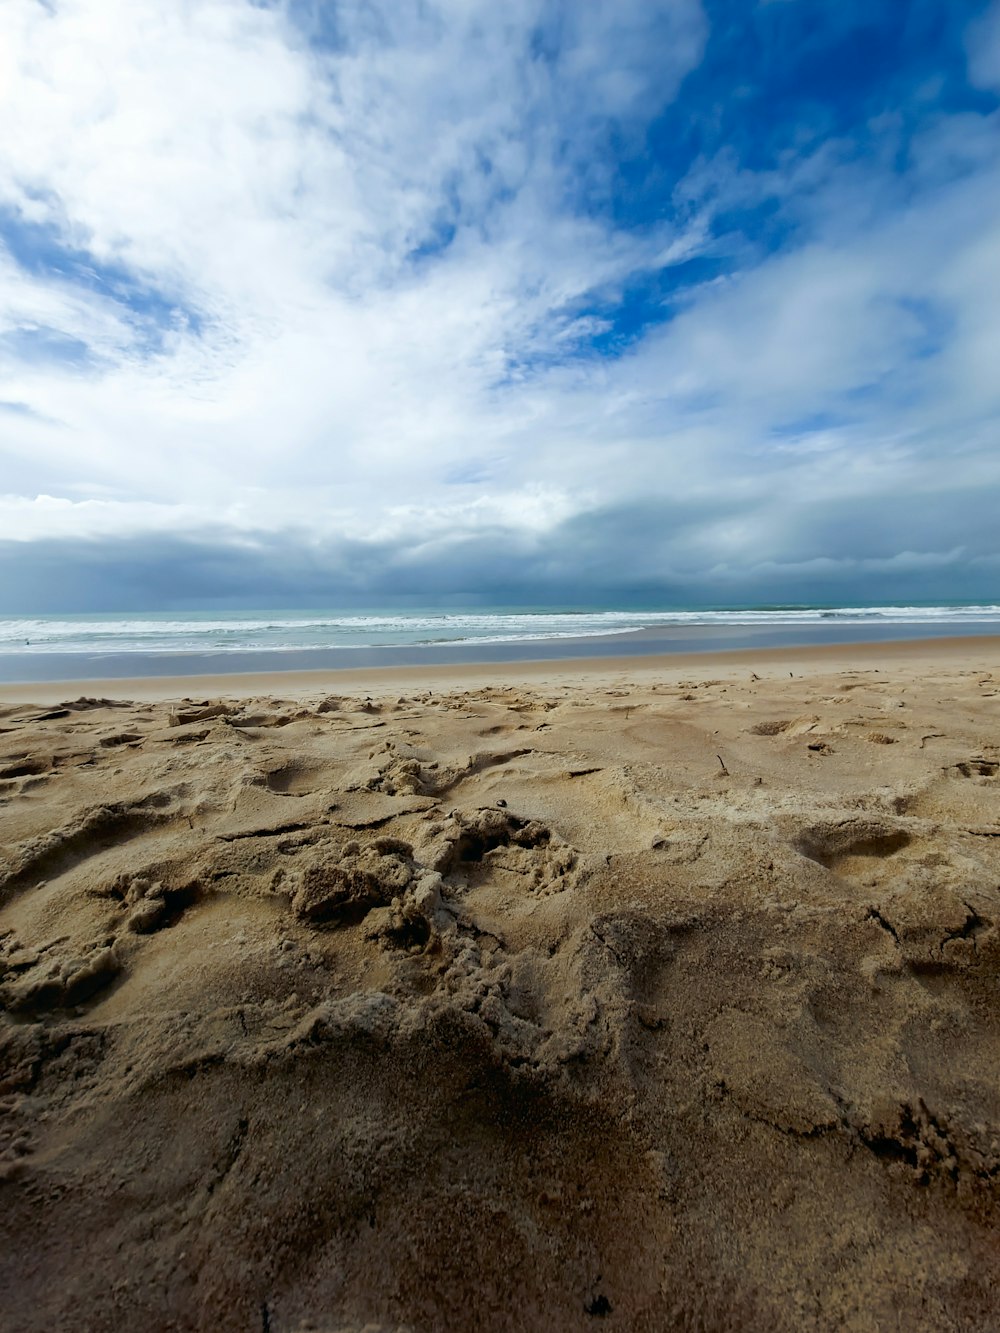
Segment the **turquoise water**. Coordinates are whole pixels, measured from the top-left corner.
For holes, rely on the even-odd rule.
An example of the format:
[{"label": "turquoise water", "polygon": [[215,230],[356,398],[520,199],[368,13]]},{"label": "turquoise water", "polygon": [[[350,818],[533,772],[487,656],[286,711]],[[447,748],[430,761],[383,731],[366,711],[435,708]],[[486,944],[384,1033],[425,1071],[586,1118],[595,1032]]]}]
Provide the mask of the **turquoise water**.
[{"label": "turquoise water", "polygon": [[582,610],[408,611],[294,612],[290,611],[96,614],[0,619],[0,654],[129,654],[290,652],[329,649],[413,647],[423,645],[487,645],[598,638],[641,630],[696,630],[700,627],[857,627],[859,640],[877,627],[907,626],[931,636],[961,633],[964,626],[995,624],[1000,633],[1000,606],[996,605],[933,606],[752,608],[685,610]]}]

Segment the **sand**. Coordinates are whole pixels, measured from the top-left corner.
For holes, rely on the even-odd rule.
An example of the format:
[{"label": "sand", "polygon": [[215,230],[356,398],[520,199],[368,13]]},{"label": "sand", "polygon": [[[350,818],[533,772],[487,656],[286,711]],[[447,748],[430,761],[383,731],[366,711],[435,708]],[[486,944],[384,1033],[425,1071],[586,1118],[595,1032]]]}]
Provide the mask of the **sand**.
[{"label": "sand", "polygon": [[1000,658],[995,641],[551,667],[217,682],[145,682],[112,698],[32,687],[0,689],[0,1322],[6,1330],[606,1329],[774,1330],[995,1329],[1000,1321],[1000,1018]]}]

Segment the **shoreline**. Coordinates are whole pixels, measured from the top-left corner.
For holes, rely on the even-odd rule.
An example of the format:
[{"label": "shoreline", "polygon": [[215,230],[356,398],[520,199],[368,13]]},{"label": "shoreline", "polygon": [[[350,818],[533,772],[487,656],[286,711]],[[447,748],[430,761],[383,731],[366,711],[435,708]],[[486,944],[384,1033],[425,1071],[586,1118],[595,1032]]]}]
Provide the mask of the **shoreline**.
[{"label": "shoreline", "polygon": [[1000,635],[994,634],[789,645],[664,652],[463,662],[406,663],[308,669],[227,671],[190,674],[86,677],[74,676],[52,680],[0,682],[0,702],[11,704],[60,702],[72,695],[122,695],[147,701],[203,695],[246,697],[262,694],[303,695],[318,690],[362,691],[374,695],[419,685],[428,690],[485,684],[508,684],[571,680],[583,683],[624,676],[639,682],[653,676],[666,681],[704,667],[720,672],[759,668],[785,671],[831,671],[861,664],[872,670],[900,665],[951,664],[964,660],[994,669],[1000,656]]},{"label": "shoreline", "polygon": [[701,655],[747,651],[755,654],[811,647],[847,647],[859,643],[914,643],[937,637],[981,640],[998,638],[1000,628],[995,621],[979,621],[961,627],[914,624],[817,625],[650,627],[604,635],[510,641],[288,649],[151,652],[0,652],[0,687],[36,683],[126,681],[141,679],[344,672],[412,668],[424,673],[452,667],[485,667],[582,661],[595,664],[622,657],[649,659],[663,657],[690,660]]}]

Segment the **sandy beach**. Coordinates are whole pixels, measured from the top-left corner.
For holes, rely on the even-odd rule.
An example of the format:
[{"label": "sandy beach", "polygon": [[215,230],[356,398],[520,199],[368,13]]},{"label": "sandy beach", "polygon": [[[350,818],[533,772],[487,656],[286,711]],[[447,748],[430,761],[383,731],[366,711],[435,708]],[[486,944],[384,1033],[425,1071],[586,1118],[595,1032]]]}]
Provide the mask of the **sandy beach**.
[{"label": "sandy beach", "polygon": [[1000,640],[978,639],[591,661],[0,686],[0,1323],[12,1330],[580,1330],[995,1330],[1000,1318],[1000,1022]]}]

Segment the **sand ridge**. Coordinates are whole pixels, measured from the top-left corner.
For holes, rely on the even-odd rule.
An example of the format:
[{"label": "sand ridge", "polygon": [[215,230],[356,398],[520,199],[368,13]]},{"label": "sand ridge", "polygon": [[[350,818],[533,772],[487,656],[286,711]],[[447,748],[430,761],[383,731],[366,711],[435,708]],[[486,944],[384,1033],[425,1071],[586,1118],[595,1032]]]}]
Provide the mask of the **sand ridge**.
[{"label": "sand ridge", "polygon": [[988,1329],[997,1326],[1000,1050],[995,1001],[1000,952],[1000,671],[955,660],[898,659],[888,667],[814,665],[805,675],[722,667],[445,687],[136,702],[96,697],[0,707],[0,1276],[9,1328],[476,1329]]}]

